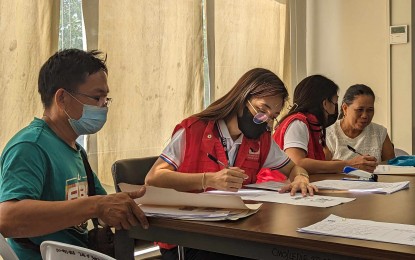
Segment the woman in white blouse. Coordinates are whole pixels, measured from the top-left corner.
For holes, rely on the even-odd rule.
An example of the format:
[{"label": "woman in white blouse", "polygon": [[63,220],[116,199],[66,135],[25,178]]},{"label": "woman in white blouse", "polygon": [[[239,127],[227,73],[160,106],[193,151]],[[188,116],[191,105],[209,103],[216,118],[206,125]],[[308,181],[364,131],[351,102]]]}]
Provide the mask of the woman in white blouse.
[{"label": "woman in white blouse", "polygon": [[[273,137],[276,142],[296,164],[304,168],[310,173],[334,173],[343,172],[344,166],[349,166],[372,172],[378,164],[375,157],[371,156],[356,155],[346,160],[331,160],[331,158],[326,158],[325,149],[327,137],[327,128],[336,122],[338,115],[338,86],[333,81],[322,75],[311,75],[302,80],[295,88],[293,99],[293,105],[287,115],[282,118],[275,130]],[[264,173],[258,175],[263,179],[272,179]]]},{"label": "woman in white blouse", "polygon": [[[359,84],[349,87],[344,96],[341,107],[341,113],[337,122],[327,129],[326,142],[327,146],[324,150],[327,159],[340,160],[347,160],[356,156],[356,152],[365,155],[370,155],[376,158],[378,162],[386,161],[395,157],[393,146],[387,132],[386,128],[378,124],[372,122],[374,114],[374,107],[375,95],[371,88],[362,84]],[[348,146],[354,148],[355,152],[351,151]]]}]

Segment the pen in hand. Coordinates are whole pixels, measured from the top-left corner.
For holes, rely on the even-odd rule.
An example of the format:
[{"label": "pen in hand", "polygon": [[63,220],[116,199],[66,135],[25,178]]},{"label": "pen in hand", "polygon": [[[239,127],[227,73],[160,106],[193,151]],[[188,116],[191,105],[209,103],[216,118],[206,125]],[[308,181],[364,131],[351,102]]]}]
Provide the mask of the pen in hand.
[{"label": "pen in hand", "polygon": [[[224,168],[229,169],[230,169],[229,163],[228,165],[226,165],[222,162],[212,155],[208,153],[207,154],[207,155],[209,158],[210,159],[216,163],[223,166]],[[245,175],[243,170],[242,169],[242,173],[240,169],[239,170],[233,169],[233,171],[236,171],[243,174],[243,176],[238,176],[238,173],[237,175],[233,174],[231,174],[235,176],[233,177],[239,177],[244,179],[248,179],[250,177],[247,175]]]},{"label": "pen in hand", "polygon": [[223,166],[225,168],[229,168],[229,165],[226,165],[215,157],[209,153],[207,153],[207,155],[209,158],[210,159],[216,163]]},{"label": "pen in hand", "polygon": [[363,154],[357,151],[355,151],[357,150],[349,145],[347,145],[347,148],[351,151],[362,156],[365,156]]}]

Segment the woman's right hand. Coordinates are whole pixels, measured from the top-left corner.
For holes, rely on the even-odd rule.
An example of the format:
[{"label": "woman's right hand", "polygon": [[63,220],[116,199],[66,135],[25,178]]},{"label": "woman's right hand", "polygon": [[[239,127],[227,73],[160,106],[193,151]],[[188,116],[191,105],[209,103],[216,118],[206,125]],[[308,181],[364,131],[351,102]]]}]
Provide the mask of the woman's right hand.
[{"label": "woman's right hand", "polygon": [[231,167],[229,168],[225,168],[217,172],[207,172],[205,178],[206,176],[206,186],[219,190],[230,191],[236,192],[241,188],[244,181],[248,177],[243,170],[238,167]]},{"label": "woman's right hand", "polygon": [[378,164],[378,163],[375,157],[367,155],[363,155],[365,156],[358,156],[352,159],[346,161],[347,165],[352,167],[355,168],[373,173],[373,172]]}]

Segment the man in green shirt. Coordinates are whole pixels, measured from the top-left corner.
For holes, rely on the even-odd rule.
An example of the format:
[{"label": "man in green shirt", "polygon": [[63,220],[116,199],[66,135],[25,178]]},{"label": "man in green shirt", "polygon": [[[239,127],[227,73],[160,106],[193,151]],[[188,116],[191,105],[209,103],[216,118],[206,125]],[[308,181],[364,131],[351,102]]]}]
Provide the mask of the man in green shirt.
[{"label": "man in green shirt", "polygon": [[[107,97],[109,90],[107,83],[107,69],[104,59],[100,58],[101,52],[95,51],[87,52],[74,49],[70,49],[55,53],[42,67],[39,74],[38,89],[45,109],[41,119],[35,118],[31,123],[16,134],[7,144],[1,156],[0,165],[0,233],[9,238],[29,238],[32,244],[38,245],[45,240],[52,240],[87,247],[87,230],[78,225],[91,218],[98,218],[105,223],[118,229],[127,229],[140,223],[144,228],[148,228],[148,223],[144,214],[132,199],[140,197],[145,193],[145,189],[136,192],[107,195],[94,173],[96,196],[88,197],[88,182],[81,154],[82,148],[76,142],[77,136],[95,133],[101,129],[105,123],[111,99]],[[41,259],[40,254],[14,239],[9,239],[10,244],[20,259]]]}]

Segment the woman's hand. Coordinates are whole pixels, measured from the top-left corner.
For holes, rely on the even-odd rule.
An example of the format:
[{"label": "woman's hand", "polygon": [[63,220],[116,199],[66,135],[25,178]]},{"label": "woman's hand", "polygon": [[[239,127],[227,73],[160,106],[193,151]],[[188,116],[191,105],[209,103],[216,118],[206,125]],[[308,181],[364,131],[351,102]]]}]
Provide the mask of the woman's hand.
[{"label": "woman's hand", "polygon": [[303,175],[297,175],[291,183],[286,185],[278,192],[283,193],[290,191],[291,196],[295,195],[296,191],[301,191],[303,197],[307,196],[307,192],[312,196],[315,194],[313,193],[318,191],[318,188],[314,185],[309,183],[309,179]]},{"label": "woman's hand", "polygon": [[363,155],[365,156],[358,156],[352,159],[346,161],[347,165],[352,167],[355,168],[373,173],[378,164],[378,163],[375,157],[367,155]]},{"label": "woman's hand", "polygon": [[244,181],[248,177],[245,173],[245,171],[237,167],[226,168],[221,170],[217,172],[207,172],[205,176],[206,178],[206,186],[219,190],[230,191],[236,192],[241,188]]}]

